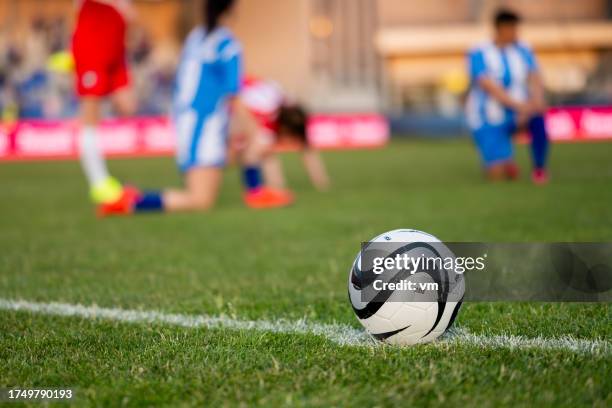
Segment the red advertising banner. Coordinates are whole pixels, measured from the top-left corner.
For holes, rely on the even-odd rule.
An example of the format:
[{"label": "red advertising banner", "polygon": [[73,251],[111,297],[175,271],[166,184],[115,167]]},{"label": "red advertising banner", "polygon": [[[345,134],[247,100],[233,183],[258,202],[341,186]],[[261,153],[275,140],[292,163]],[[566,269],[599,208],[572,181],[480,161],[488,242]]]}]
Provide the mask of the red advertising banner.
[{"label": "red advertising banner", "polygon": [[[77,146],[78,126],[76,121],[23,121],[11,126],[0,126],[0,160],[22,160],[71,159],[77,157]],[[175,137],[173,128],[168,118],[133,118],[104,121],[100,126],[98,135],[104,151],[110,157],[169,155],[174,153]],[[320,149],[372,148],[384,146],[389,141],[389,129],[386,119],[381,115],[373,114],[349,115],[316,115],[312,117],[308,131],[311,144]]]},{"label": "red advertising banner", "polygon": [[547,113],[546,120],[547,129],[552,140],[557,141],[581,141],[586,140],[591,141],[612,139],[612,107],[574,107],[570,108],[553,108]]},{"label": "red advertising banner", "polygon": [[[78,122],[67,121],[24,121],[11,125],[0,125],[0,161],[18,160],[74,159],[77,155]],[[105,153],[112,157],[129,156],[127,157],[169,155],[174,153],[175,140],[174,131],[171,124],[167,118],[131,118],[105,121],[99,128],[99,136]],[[319,149],[347,149],[374,148],[386,145],[389,139],[389,126],[384,116],[376,114],[329,114],[327,115],[314,115],[309,124],[308,132],[311,143]],[[612,140],[612,107],[571,107],[569,108],[553,108],[546,114],[546,123],[551,139],[556,142],[572,142]]]},{"label": "red advertising banner", "polygon": [[389,126],[387,120],[380,115],[370,114],[356,115],[339,114],[335,115],[317,115],[311,118],[308,129],[309,139],[312,145],[320,149],[338,149],[361,148],[371,148],[383,146],[386,144],[389,138]]}]

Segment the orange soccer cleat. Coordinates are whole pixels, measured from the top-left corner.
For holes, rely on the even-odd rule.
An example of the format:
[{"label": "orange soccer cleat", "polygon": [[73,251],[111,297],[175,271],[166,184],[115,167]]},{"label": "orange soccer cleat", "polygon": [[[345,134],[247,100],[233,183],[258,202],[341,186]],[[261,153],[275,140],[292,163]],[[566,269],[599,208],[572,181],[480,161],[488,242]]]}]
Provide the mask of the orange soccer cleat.
[{"label": "orange soccer cleat", "polygon": [[244,199],[245,203],[249,208],[258,209],[279,208],[291,205],[294,201],[294,197],[292,193],[288,191],[269,188],[267,187],[262,187],[255,190],[245,193]]},{"label": "orange soccer cleat", "polygon": [[97,213],[98,217],[103,217],[127,215],[132,214],[134,205],[141,193],[137,188],[129,186],[124,186],[119,199],[111,203],[100,204],[97,208]]}]

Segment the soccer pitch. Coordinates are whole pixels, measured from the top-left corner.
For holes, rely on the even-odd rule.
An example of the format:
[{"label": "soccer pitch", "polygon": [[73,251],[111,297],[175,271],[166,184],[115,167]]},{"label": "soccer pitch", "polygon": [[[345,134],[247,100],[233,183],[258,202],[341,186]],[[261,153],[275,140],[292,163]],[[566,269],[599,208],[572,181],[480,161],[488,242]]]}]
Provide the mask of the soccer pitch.
[{"label": "soccer pitch", "polygon": [[[612,307],[608,304],[466,303],[460,312],[454,334],[434,344],[403,348],[374,344],[367,339],[347,300],[347,274],[361,242],[392,228],[416,228],[433,234],[445,241],[612,241],[612,143],[553,145],[550,185],[537,188],[530,183],[526,147],[518,147],[523,173],[519,182],[490,185],[481,178],[473,147],[465,140],[393,142],[388,148],[370,151],[331,152],[324,155],[335,185],[329,193],[314,193],[293,154],[285,156],[288,179],[299,200],[292,208],[275,211],[249,211],[242,204],[237,171],[229,170],[218,206],[211,213],[143,216],[98,220],[85,200],[85,185],[76,162],[1,164],[0,174],[0,388],[74,388],[76,405],[129,406],[169,405],[354,406],[612,406]],[[159,188],[180,183],[172,159],[113,160],[110,167],[119,178],[144,187]]]}]

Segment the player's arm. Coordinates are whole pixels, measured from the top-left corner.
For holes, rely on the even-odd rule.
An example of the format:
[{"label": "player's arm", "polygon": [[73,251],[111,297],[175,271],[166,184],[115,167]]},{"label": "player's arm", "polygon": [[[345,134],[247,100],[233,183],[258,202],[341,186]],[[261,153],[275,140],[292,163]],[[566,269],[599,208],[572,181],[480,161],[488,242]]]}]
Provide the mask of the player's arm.
[{"label": "player's arm", "polygon": [[118,8],[126,20],[126,21],[131,22],[135,20],[137,16],[136,10],[133,5],[131,0],[119,0]]},{"label": "player's arm", "polygon": [[262,168],[266,185],[271,188],[281,190],[286,189],[286,183],[283,170],[282,163],[280,159],[277,154],[268,154],[262,162]]},{"label": "player's arm", "polygon": [[526,58],[529,71],[528,78],[528,89],[530,101],[535,110],[540,113],[542,113],[547,109],[545,98],[544,83],[534,54],[530,49],[526,49]]},{"label": "player's arm", "polygon": [[249,165],[258,162],[264,154],[268,147],[258,136],[260,130],[260,126],[256,119],[249,109],[241,100],[239,96],[243,77],[242,72],[242,50],[240,44],[236,41],[232,39],[228,39],[221,43],[219,50],[222,67],[224,74],[221,86],[226,94],[230,95],[231,111],[231,117],[233,128],[246,137],[246,145],[241,154],[241,160],[243,165]]},{"label": "player's arm", "polygon": [[225,94],[233,95],[231,97],[236,97],[239,93],[241,88],[243,75],[243,70],[242,49],[240,44],[232,38],[229,38],[221,42],[218,52],[219,52],[221,68],[223,73],[222,87]]},{"label": "player's arm", "polygon": [[469,54],[469,70],[472,81],[476,82],[481,88],[492,97],[503,105],[517,112],[526,113],[529,111],[529,104],[524,103],[515,99],[498,83],[492,78],[488,74],[482,52],[475,51]]},{"label": "player's arm", "polygon": [[122,15],[126,21],[132,21],[136,18],[136,13],[131,1],[132,0],[95,0],[96,2],[106,4],[111,6],[118,10]]},{"label": "player's arm", "polygon": [[524,113],[529,113],[531,110],[530,105],[519,101],[510,96],[506,90],[495,81],[487,76],[482,76],[478,81],[478,83],[482,89],[503,105],[517,112]]},{"label": "player's arm", "polygon": [[547,106],[545,99],[543,80],[541,74],[538,72],[533,72],[529,74],[528,80],[528,84],[530,99],[532,105],[536,111],[542,113],[546,110]]},{"label": "player's arm", "polygon": [[248,137],[248,138],[255,137],[259,131],[259,124],[254,116],[249,109],[236,94],[230,98],[232,120],[232,124],[234,127],[236,133],[241,134]]},{"label": "player's arm", "polygon": [[330,187],[330,179],[328,175],[326,167],[318,151],[308,148],[307,148],[303,151],[302,156],[303,164],[310,179],[315,188],[320,191],[327,191]]}]

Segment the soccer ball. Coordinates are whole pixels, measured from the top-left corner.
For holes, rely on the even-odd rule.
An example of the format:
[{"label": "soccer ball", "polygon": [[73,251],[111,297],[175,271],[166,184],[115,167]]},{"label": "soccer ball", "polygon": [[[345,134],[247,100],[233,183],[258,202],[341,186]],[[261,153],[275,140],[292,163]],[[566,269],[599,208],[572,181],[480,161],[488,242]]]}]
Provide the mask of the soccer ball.
[{"label": "soccer ball", "polygon": [[[374,338],[394,345],[411,345],[433,341],[446,331],[453,323],[459,311],[465,290],[463,275],[439,267],[434,270],[425,270],[415,269],[413,274],[404,274],[405,280],[415,282],[414,285],[441,284],[434,286],[426,286],[431,290],[425,294],[417,290],[400,292],[392,288],[378,291],[374,290],[371,284],[371,271],[368,279],[367,271],[362,271],[362,254],[370,247],[384,248],[385,258],[397,255],[412,257],[426,256],[455,259],[453,253],[436,237],[421,231],[406,229],[400,229],[387,232],[376,237],[363,247],[353,263],[350,271],[348,283],[349,300],[358,319]],[[370,289],[370,299],[363,295]]]}]

